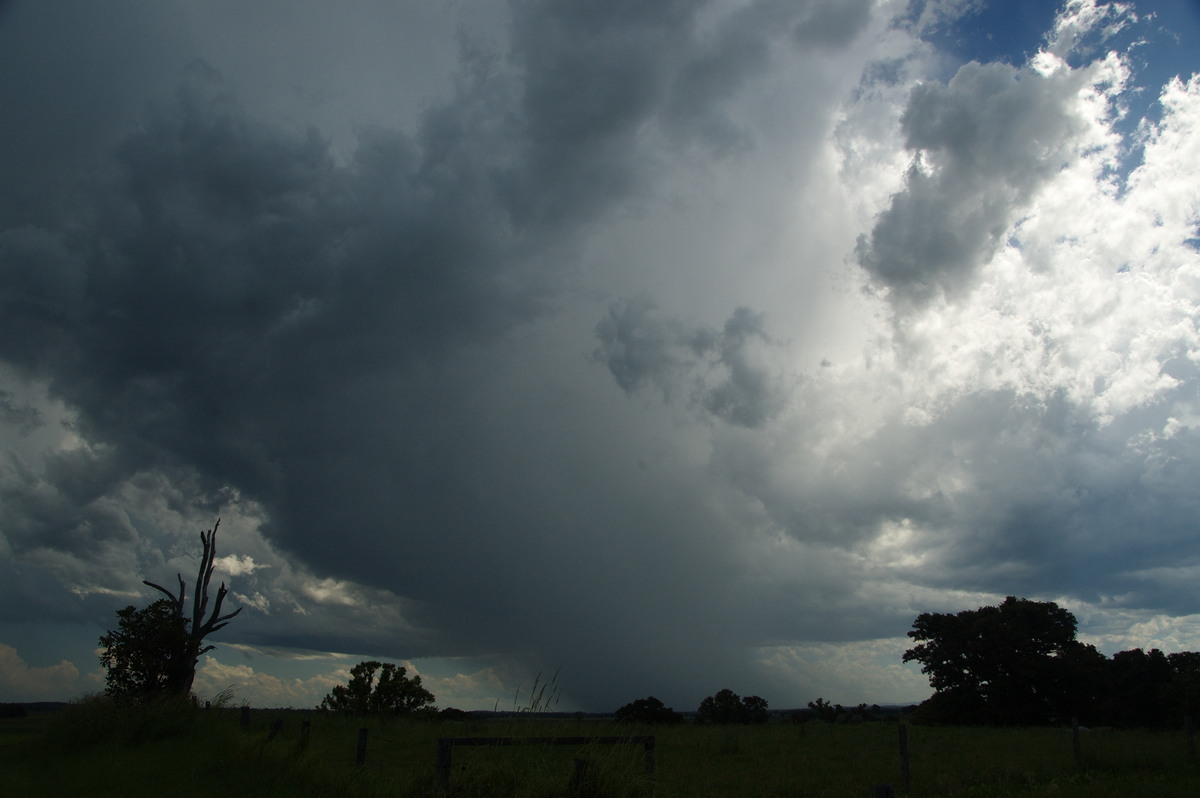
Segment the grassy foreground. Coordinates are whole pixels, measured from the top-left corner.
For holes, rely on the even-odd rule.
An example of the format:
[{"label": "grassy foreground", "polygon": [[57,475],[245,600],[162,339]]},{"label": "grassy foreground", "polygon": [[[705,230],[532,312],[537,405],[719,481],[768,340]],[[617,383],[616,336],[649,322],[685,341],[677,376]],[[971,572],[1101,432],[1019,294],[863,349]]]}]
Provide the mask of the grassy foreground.
[{"label": "grassy foreground", "polygon": [[[248,729],[241,729],[238,709],[195,711],[177,705],[136,712],[91,699],[55,716],[0,720],[0,795],[32,798],[61,795],[179,798],[232,794],[257,798],[319,796],[413,798],[444,795],[435,776],[438,737],[655,735],[655,775],[646,775],[644,749],[639,745],[477,747],[454,749],[450,795],[534,797],[569,795],[576,758],[589,760],[579,795],[679,798],[730,796],[869,796],[872,785],[889,783],[903,796],[897,725],[886,723],[832,725],[774,722],[765,726],[628,728],[608,721],[543,719],[436,721],[364,720],[304,712],[253,711]],[[912,796],[1200,796],[1200,768],[1189,758],[1183,733],[1106,730],[1082,734],[1083,765],[1075,764],[1070,730],[908,727]],[[368,728],[365,764],[356,765],[358,728]],[[304,720],[310,721],[307,742],[301,733]]]}]

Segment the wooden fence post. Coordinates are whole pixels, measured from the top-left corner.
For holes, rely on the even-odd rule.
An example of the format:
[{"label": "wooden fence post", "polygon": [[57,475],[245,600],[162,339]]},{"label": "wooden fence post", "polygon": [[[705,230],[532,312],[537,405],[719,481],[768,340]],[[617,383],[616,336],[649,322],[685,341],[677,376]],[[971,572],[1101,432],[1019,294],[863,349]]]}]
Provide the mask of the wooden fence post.
[{"label": "wooden fence post", "polygon": [[242,705],[240,712],[240,725],[242,729],[248,729],[249,727],[250,709],[248,705]]},{"label": "wooden fence post", "polygon": [[910,766],[908,744],[907,724],[903,723],[899,723],[898,730],[899,744],[901,763],[901,773],[903,781],[904,793],[910,792],[911,784]]},{"label": "wooden fence post", "polygon": [[270,726],[266,741],[269,742],[277,735],[281,728],[283,721],[282,719],[276,719]]},{"label": "wooden fence post", "polygon": [[589,792],[586,787],[588,760],[584,758],[574,758],[574,773],[568,785],[568,795],[575,797],[585,796]]},{"label": "wooden fence post", "polygon": [[1080,729],[1077,717],[1073,716],[1071,720],[1072,726],[1072,743],[1075,762],[1077,767],[1083,768],[1083,760],[1080,733]]},{"label": "wooden fence post", "polygon": [[870,798],[894,798],[894,790],[890,784],[878,784],[880,785],[875,785],[870,788]]},{"label": "wooden fence post", "polygon": [[1193,761],[1196,759],[1195,726],[1193,717],[1190,713],[1185,715],[1185,729],[1187,745],[1187,751],[1189,760]]},{"label": "wooden fence post", "polygon": [[360,728],[358,734],[358,738],[356,756],[356,765],[360,766],[364,764],[366,760],[368,728]]},{"label": "wooden fence post", "polygon": [[448,790],[450,781],[451,771],[452,753],[454,744],[452,740],[448,738],[443,738],[438,740],[436,771],[437,771],[437,780],[440,788],[444,790]]}]

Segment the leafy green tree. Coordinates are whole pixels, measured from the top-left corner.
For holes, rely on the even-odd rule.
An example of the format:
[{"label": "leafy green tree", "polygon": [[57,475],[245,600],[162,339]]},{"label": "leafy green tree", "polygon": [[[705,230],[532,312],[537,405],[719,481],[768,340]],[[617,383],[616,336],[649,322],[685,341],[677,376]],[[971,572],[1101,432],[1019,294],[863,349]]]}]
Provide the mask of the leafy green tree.
[{"label": "leafy green tree", "polygon": [[664,705],[662,701],[651,696],[646,698],[636,700],[619,708],[615,713],[616,721],[624,723],[657,724],[677,724],[683,721],[683,715]]},{"label": "leafy green tree", "polygon": [[696,719],[698,723],[723,724],[749,724],[766,723],[768,719],[766,699],[756,696],[749,696],[742,698],[729,689],[722,689],[715,694],[704,699],[697,710]]},{"label": "leafy green tree", "polygon": [[190,617],[185,613],[186,583],[178,573],[178,593],[148,581],[143,583],[167,595],[140,611],[130,606],[118,612],[119,628],[99,638],[104,651],[99,658],[107,669],[106,694],[126,696],[158,692],[182,697],[190,694],[199,657],[215,647],[203,643],[208,635],[224,627],[242,608],[226,615],[221,614],[222,604],[228,593],[226,586],[221,583],[210,614],[205,617],[208,612],[210,583],[215,567],[215,540],[220,519],[211,530],[200,532],[202,555],[195,584]]},{"label": "leafy green tree", "polygon": [[166,599],[159,599],[141,610],[131,605],[117,612],[119,629],[109,631],[98,640],[104,651],[100,655],[101,662],[106,669],[106,694],[121,697],[134,697],[165,692],[173,673],[179,666],[173,659],[184,646],[187,635],[183,620],[176,615],[174,604]]},{"label": "leafy green tree", "polygon": [[1002,604],[954,614],[924,613],[917,617],[908,636],[919,643],[904,653],[903,661],[919,661],[936,694],[922,707],[925,719],[949,722],[976,722],[1010,724],[1034,724],[1060,720],[1078,703],[1076,667],[1088,659],[1086,648],[1075,640],[1076,620],[1073,614],[1052,602],[1038,602],[1009,596]]},{"label": "leafy green tree", "polygon": [[434,695],[423,687],[419,674],[409,678],[404,667],[372,660],[360,662],[351,669],[351,677],[348,684],[335,686],[323,700],[319,708],[327,710],[359,715],[375,714],[406,715],[418,714],[429,709],[435,699]]}]

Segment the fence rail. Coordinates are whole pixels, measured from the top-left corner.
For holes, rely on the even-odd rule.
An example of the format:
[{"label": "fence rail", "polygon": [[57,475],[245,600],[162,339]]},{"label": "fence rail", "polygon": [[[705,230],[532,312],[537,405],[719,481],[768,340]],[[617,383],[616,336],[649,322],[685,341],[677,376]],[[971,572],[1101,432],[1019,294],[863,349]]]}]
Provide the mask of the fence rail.
[{"label": "fence rail", "polygon": [[563,745],[579,746],[597,744],[618,744],[641,745],[644,749],[646,761],[646,773],[652,776],[655,770],[655,736],[554,736],[552,737],[475,737],[439,738],[437,752],[437,779],[443,789],[449,788],[452,765],[453,748],[457,747],[488,746]]}]

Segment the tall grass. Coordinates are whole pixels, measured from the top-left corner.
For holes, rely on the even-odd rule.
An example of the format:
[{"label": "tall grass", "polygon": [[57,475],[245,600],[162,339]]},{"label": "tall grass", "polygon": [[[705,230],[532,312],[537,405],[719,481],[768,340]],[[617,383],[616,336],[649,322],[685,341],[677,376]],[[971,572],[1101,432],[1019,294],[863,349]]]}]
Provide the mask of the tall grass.
[{"label": "tall grass", "polygon": [[118,700],[104,696],[90,696],[71,703],[48,723],[45,740],[52,747],[67,753],[104,744],[120,743],[127,746],[188,735],[194,732],[198,714],[190,699],[164,698],[139,702]]},{"label": "tall grass", "polygon": [[353,734],[348,735],[348,756],[331,756],[331,751],[300,744],[299,724],[283,722],[280,733],[271,738],[267,716],[259,712],[250,731],[241,730],[238,709],[195,707],[190,701],[173,699],[140,703],[116,701],[101,695],[74,702],[47,723],[41,736],[0,750],[0,768],[14,787],[0,791],[7,795],[30,797],[74,795],[160,798],[164,793],[176,798],[211,798],[212,794],[232,790],[259,798],[296,798],[300,796],[343,796],[367,798],[382,795],[417,795],[419,784],[409,779],[380,779],[378,770],[353,769]]},{"label": "tall grass", "polygon": [[[542,671],[537,672],[524,707],[520,704],[521,686],[517,687],[514,695],[512,711],[521,714],[535,714],[554,711],[557,707],[561,693],[558,678],[561,669],[560,665],[549,682],[542,682]],[[494,711],[499,711],[499,699],[497,699]],[[550,695],[545,695],[548,688]]]}]

